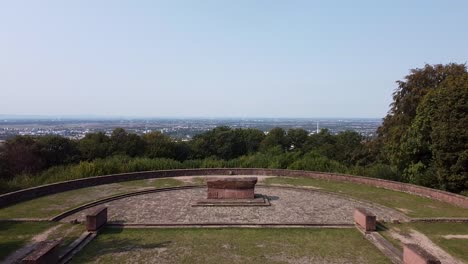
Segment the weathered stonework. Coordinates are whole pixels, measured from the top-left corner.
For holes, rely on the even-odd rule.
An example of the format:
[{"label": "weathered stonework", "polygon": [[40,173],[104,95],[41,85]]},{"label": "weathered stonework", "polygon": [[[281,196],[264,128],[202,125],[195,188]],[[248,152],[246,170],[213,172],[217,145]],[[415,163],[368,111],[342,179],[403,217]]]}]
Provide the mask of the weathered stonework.
[{"label": "weathered stonework", "polygon": [[59,262],[59,256],[58,247],[60,243],[60,240],[53,240],[49,241],[45,241],[39,242],[35,250],[33,251],[20,261],[25,264],[54,264]]},{"label": "weathered stonework", "polygon": [[107,207],[102,207],[98,208],[94,211],[86,215],[86,227],[87,231],[95,232],[96,231],[100,228],[107,223],[107,218],[108,220],[107,213]]},{"label": "weathered stonework", "polygon": [[368,232],[377,230],[376,229],[376,217],[373,213],[366,209],[361,207],[359,207],[355,209],[354,214],[354,219],[355,223],[365,231]]},{"label": "weathered stonework", "polygon": [[235,178],[218,178],[208,179],[207,182],[208,191],[207,192],[207,199],[255,199],[255,185],[257,182],[257,177],[249,177],[241,178],[237,177]]},{"label": "weathered stonework", "polygon": [[425,250],[423,249],[419,246],[415,244],[406,244],[404,245],[403,254],[403,264],[439,264],[442,262]]}]

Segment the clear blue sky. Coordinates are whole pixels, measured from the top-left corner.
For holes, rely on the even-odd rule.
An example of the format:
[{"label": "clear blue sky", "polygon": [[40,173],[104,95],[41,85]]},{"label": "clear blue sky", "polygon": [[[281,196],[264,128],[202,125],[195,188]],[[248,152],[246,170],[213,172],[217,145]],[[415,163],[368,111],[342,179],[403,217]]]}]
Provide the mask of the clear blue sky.
[{"label": "clear blue sky", "polygon": [[169,1],[27,1],[13,0],[0,3],[0,114],[81,115],[176,117],[383,117],[387,112],[396,80],[403,78],[411,68],[421,67],[426,63],[465,63],[468,59],[468,1],[257,1],[251,0]]}]

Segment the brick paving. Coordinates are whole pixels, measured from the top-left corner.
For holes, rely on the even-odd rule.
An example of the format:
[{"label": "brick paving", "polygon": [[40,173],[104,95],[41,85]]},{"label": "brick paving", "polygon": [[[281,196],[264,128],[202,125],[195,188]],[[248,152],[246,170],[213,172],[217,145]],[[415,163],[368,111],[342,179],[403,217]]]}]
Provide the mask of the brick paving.
[{"label": "brick paving", "polygon": [[[206,189],[200,188],[153,193],[126,198],[109,202],[98,206],[108,206],[109,222],[140,224],[180,224],[203,223],[227,223],[257,224],[267,223],[282,224],[286,223],[335,224],[353,224],[353,212],[356,207],[364,207],[372,211],[380,221],[407,220],[405,216],[389,208],[341,196],[315,190],[295,189],[276,187],[256,187],[256,193],[266,195],[270,198],[271,206],[263,207],[191,207],[198,200],[206,198]],[[96,209],[92,207],[67,217],[62,221],[70,221],[74,219],[84,221],[86,213]]]}]

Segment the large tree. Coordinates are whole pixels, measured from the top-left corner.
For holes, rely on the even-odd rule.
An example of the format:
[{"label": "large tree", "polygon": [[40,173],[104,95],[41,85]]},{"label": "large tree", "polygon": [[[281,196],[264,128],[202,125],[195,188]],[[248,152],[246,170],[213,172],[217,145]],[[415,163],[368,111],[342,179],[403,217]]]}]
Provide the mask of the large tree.
[{"label": "large tree", "polygon": [[429,92],[419,106],[417,110],[417,114],[407,134],[403,137],[401,146],[402,162],[405,166],[405,173],[411,182],[422,184],[458,192],[468,189],[468,73],[457,76],[449,76],[440,84],[438,88]]},{"label": "large tree", "polygon": [[380,149],[381,159],[395,165],[399,165],[401,158],[400,146],[402,138],[404,137],[416,116],[417,108],[428,92],[437,89],[442,82],[449,76],[458,76],[467,72],[466,65],[451,63],[444,65],[440,64],[434,65],[426,65],[422,68],[412,69],[409,75],[405,76],[404,80],[397,81],[398,86],[393,95],[393,100],[389,111],[383,122],[382,126],[378,130],[378,136],[376,146]]},{"label": "large tree", "polygon": [[381,159],[397,167],[408,182],[459,192],[467,189],[468,155],[468,121],[467,117],[468,109],[468,74],[465,64],[448,64],[446,65],[427,65],[423,68],[411,70],[411,74],[405,77],[405,81],[398,81],[398,88],[394,94],[394,101],[389,112],[379,130],[375,145],[380,149]]}]

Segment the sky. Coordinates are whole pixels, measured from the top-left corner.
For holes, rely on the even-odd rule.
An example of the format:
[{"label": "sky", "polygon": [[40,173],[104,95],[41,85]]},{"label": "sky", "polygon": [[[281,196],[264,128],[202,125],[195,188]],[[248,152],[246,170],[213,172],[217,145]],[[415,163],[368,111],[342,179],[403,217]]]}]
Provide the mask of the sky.
[{"label": "sky", "polygon": [[466,63],[468,59],[468,1],[313,1],[233,0],[104,1],[87,0],[53,1],[15,1],[0,1],[0,115],[44,115],[67,116],[74,115],[154,117],[291,117],[382,118],[387,113],[397,81],[404,78],[412,68],[421,68],[426,64],[451,63]]}]

